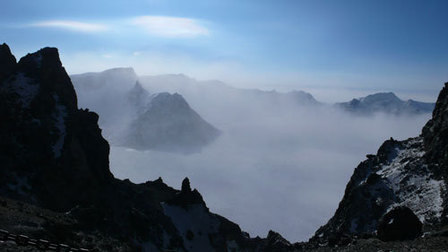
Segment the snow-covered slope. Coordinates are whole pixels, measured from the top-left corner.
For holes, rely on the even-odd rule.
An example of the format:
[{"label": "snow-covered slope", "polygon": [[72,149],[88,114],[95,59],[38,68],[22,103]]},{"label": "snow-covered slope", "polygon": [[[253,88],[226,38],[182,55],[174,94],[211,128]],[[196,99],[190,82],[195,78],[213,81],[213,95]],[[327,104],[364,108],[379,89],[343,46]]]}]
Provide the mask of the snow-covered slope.
[{"label": "snow-covered slope", "polygon": [[139,149],[152,149],[188,153],[198,151],[203,147],[210,143],[219,135],[219,131],[207,122],[193,110],[181,95],[166,93],[149,93],[137,80],[138,78],[132,68],[117,68],[98,73],[89,73],[71,76],[74,85],[78,93],[80,106],[95,110],[100,114],[100,125],[103,129],[105,137],[113,144]]},{"label": "snow-covered slope", "polygon": [[400,115],[404,114],[409,115],[427,113],[431,113],[434,108],[435,103],[428,103],[411,100],[404,101],[399,98],[393,93],[389,92],[390,93],[378,93],[370,95],[360,98],[349,101],[350,102],[336,103],[335,106],[343,109],[346,111],[354,113],[360,115],[369,115],[380,112],[389,114]]}]

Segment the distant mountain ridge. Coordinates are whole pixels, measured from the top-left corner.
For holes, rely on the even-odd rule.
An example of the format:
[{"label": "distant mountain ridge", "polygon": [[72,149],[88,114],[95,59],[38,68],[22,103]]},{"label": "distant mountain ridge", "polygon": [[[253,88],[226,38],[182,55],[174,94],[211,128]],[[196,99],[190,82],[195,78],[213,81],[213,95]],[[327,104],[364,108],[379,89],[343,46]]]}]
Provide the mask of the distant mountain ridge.
[{"label": "distant mountain ridge", "polygon": [[[260,109],[274,114],[287,108],[314,108],[331,105],[320,102],[314,98],[312,94],[302,91],[279,92],[274,90],[269,91],[253,89],[236,88],[217,80],[200,81],[182,74],[169,74],[149,76],[137,76],[132,68],[115,68],[103,71],[118,80],[124,76],[129,76],[125,78],[127,83],[134,83],[138,80],[142,87],[152,93],[177,93],[183,96],[188,102],[200,115],[204,116],[213,122],[221,122],[221,118],[218,115],[223,111],[227,109],[233,109],[242,113],[252,113]],[[369,116],[379,113],[394,115],[406,115],[410,116],[431,113],[434,107],[434,103],[430,103],[417,101],[411,99],[404,101],[391,92],[385,92],[372,94],[361,98],[355,98],[348,102],[340,102],[333,105],[336,108],[349,113],[360,116]],[[84,78],[92,78],[89,80],[95,80],[94,73],[86,73]],[[77,81],[79,75],[73,75],[76,88],[78,88]],[[84,97],[80,97],[81,102]]]},{"label": "distant mountain ridge", "polygon": [[[245,89],[232,87],[220,81],[213,80],[209,81],[199,81],[182,74],[166,74],[168,75],[142,76],[139,79],[148,90],[174,92],[178,92],[185,96],[189,101],[195,102],[200,97],[214,97],[197,103],[194,106],[201,110],[204,108],[204,113],[209,114],[208,109],[206,103],[214,102],[219,107],[225,107],[220,100],[220,96],[228,97],[234,100],[236,104],[247,101],[256,108],[268,104],[272,107],[264,108],[265,109],[273,109],[272,106],[279,106],[316,107],[330,105],[318,101],[309,93],[302,91],[292,91],[284,93],[273,90],[268,91],[253,89]],[[369,95],[365,97],[354,99],[348,102],[343,102],[335,103],[334,107],[342,111],[361,116],[370,116],[376,113],[381,113],[393,115],[415,115],[431,113],[434,108],[434,103],[429,103],[412,100],[403,101],[393,93],[382,92]]]},{"label": "distant mountain ridge", "polygon": [[[214,102],[214,106],[221,107],[232,106],[232,104],[228,104],[229,98],[235,104],[240,105],[244,102],[247,103],[246,106],[260,107],[260,105],[266,105],[270,107],[286,105],[301,106],[315,106],[322,105],[310,94],[303,91],[292,91],[285,93],[273,90],[269,91],[254,89],[236,88],[217,80],[199,81],[182,74],[165,74],[167,75],[141,76],[139,79],[143,86],[154,92],[177,92],[183,95],[188,100],[198,102],[194,107],[201,108],[207,107],[206,102]],[[203,100],[202,103],[197,101]],[[246,109],[241,107],[239,109]]]},{"label": "distant mountain ridge", "polygon": [[97,73],[89,73],[71,76],[74,85],[77,90],[81,106],[93,109],[100,114],[100,126],[104,129],[106,137],[110,140],[112,144],[143,150],[151,149],[172,152],[191,153],[199,151],[205,146],[211,143],[219,136],[220,132],[193,110],[181,95],[165,93],[149,93],[139,82],[137,76],[132,68],[116,68]]},{"label": "distant mountain ridge", "polygon": [[197,113],[192,109],[182,96],[176,93],[172,94],[166,93],[159,93],[151,95],[137,82],[134,87],[128,94],[129,100],[134,103],[137,113],[136,119],[132,121],[126,135],[118,144],[120,145],[132,147],[136,149],[153,149],[189,153],[199,151],[202,147],[207,145],[220,135],[220,131],[207,122]]},{"label": "distant mountain ridge", "polygon": [[379,113],[379,112],[388,114],[401,115],[407,114],[408,115],[417,114],[430,113],[434,110],[435,103],[428,103],[411,100],[404,101],[399,98],[392,92],[386,93],[377,93],[360,98],[352,100],[348,102],[336,103],[335,106],[344,110],[348,112],[353,113],[359,115],[370,115],[374,113]]}]

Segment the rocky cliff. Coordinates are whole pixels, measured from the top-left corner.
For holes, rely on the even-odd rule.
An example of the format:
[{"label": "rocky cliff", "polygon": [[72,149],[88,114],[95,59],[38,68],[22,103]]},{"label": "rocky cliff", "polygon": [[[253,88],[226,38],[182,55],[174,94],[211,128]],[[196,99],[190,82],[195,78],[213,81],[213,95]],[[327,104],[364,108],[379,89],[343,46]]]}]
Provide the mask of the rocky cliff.
[{"label": "rocky cliff", "polygon": [[[97,125],[98,116],[94,113],[78,109],[76,95],[70,80],[60,62],[57,50],[53,48],[45,48],[35,53],[26,55],[17,64],[11,54],[5,54],[1,61],[10,66],[8,72],[4,72],[0,85],[0,110],[1,122],[0,127],[2,175],[0,189],[4,194],[23,198],[62,210],[80,202],[92,200],[95,195],[90,193],[82,193],[90,190],[94,191],[111,180],[112,176],[108,168],[109,144],[101,137],[101,131]],[[4,43],[1,50],[10,52]]]},{"label": "rocky cliff", "polygon": [[[0,196],[10,198],[0,205],[0,223],[3,228],[7,227],[36,238],[49,237],[65,243],[100,250],[158,251],[168,249],[179,251],[222,251],[245,248],[251,250],[264,246],[262,242],[254,242],[235,224],[209,211],[199,192],[190,188],[189,181],[185,179],[180,192],[168,186],[160,179],[140,184],[115,179],[108,168],[109,147],[98,126],[98,115],[87,110],[78,109],[75,90],[59,59],[57,48],[45,48],[24,57],[17,63],[6,44],[0,47],[0,123]],[[114,246],[101,247],[110,240],[116,241]],[[19,200],[11,204],[10,199]],[[10,219],[17,217],[13,224]],[[24,203],[32,205],[24,208]]]}]

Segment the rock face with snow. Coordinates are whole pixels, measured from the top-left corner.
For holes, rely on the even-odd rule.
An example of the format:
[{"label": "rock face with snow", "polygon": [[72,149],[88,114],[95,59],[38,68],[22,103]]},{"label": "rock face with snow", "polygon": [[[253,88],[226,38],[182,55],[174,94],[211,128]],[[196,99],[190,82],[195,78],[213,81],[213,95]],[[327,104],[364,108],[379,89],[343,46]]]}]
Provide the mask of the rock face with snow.
[{"label": "rock face with snow", "polygon": [[404,101],[399,98],[393,93],[389,92],[390,93],[378,93],[366,96],[358,99],[354,99],[348,102],[336,103],[335,106],[349,112],[359,115],[370,115],[374,113],[383,113],[397,115],[410,115],[427,113],[431,113],[434,108],[434,103],[428,103],[411,100]]},{"label": "rock face with snow", "polygon": [[424,230],[431,230],[447,223],[448,198],[446,194],[447,183],[446,179],[447,165],[446,160],[448,148],[447,139],[448,84],[445,85],[438,98],[432,119],[426,124],[420,136],[402,141],[391,139],[383,143],[376,155],[367,155],[367,160],[363,161],[355,170],[346,188],[344,196],[334,216],[329,220],[327,224],[318,229],[311,241],[315,242],[324,243],[331,237],[341,237],[345,235],[359,235],[364,234],[371,235],[376,232],[381,218],[391,209],[401,206],[409,208],[418,218],[422,222]]},{"label": "rock face with snow", "polygon": [[[4,194],[39,201],[43,204],[60,209],[65,208],[69,205],[91,199],[95,195],[79,193],[81,189],[94,189],[100,186],[113,175],[108,170],[108,160],[109,146],[103,138],[97,125],[98,116],[94,113],[78,109],[76,97],[72,84],[59,59],[57,48],[45,48],[35,53],[26,55],[17,63],[12,55],[4,52],[10,52],[6,45],[3,45],[1,62],[11,67],[2,70],[3,76],[0,80],[0,114],[1,118],[0,131],[0,149],[1,155],[0,162],[2,166],[0,180],[0,189]],[[71,187],[59,188],[66,184],[71,184]],[[42,181],[50,181],[44,186],[37,186],[46,184]],[[59,176],[63,173],[70,176]],[[35,193],[40,197],[33,197]]]},{"label": "rock face with snow", "polygon": [[104,130],[104,134],[112,144],[143,150],[152,149],[171,152],[191,153],[199,151],[205,146],[211,143],[219,136],[220,132],[192,109],[180,94],[158,93],[150,94],[139,82],[137,76],[131,68],[117,68],[98,73],[90,73],[72,76],[74,84],[79,93],[80,105],[96,110],[100,115],[100,125]]}]

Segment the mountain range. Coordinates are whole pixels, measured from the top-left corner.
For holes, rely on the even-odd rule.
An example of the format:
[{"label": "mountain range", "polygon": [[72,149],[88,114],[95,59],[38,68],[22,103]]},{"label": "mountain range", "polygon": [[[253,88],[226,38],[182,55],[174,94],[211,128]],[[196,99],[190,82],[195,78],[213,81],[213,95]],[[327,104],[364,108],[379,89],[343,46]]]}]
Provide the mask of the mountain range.
[{"label": "mountain range", "polygon": [[294,110],[314,110],[317,114],[321,108],[333,108],[359,116],[369,116],[380,113],[396,116],[405,115],[410,116],[430,113],[434,107],[434,103],[425,103],[412,100],[404,101],[400,99],[393,93],[378,93],[347,102],[337,103],[333,105],[319,102],[309,93],[302,91],[293,91],[285,93],[252,89],[235,88],[219,81],[198,81],[182,74],[177,74],[150,76],[138,76],[132,68],[114,68],[102,72],[71,75],[74,86],[78,94],[79,104],[83,107],[92,109],[98,112],[100,116],[99,122],[105,136],[113,145],[123,146],[143,150],[151,149],[171,152],[190,153],[198,152],[213,141],[222,133],[215,125],[225,125],[232,121],[238,121],[252,115],[274,116],[289,110],[294,117]]},{"label": "mountain range", "polygon": [[199,151],[205,146],[214,141],[219,136],[220,131],[206,121],[192,109],[182,96],[176,93],[172,94],[166,93],[150,93],[142,87],[135,72],[130,68],[109,69],[99,73],[89,73],[71,76],[74,86],[78,93],[79,101],[81,106],[95,110],[100,114],[100,125],[103,129],[106,137],[113,144],[143,150],[151,149],[170,152],[191,153]]},{"label": "mountain range", "polygon": [[32,251],[38,247],[48,249],[86,248],[93,251],[301,251],[374,251],[390,249],[397,250],[447,249],[447,197],[446,193],[448,156],[448,82],[441,91],[431,118],[423,129],[421,135],[404,141],[386,140],[375,155],[369,155],[354,171],[336,213],[308,242],[290,243],[272,230],[266,238],[251,238],[234,223],[209,211],[200,193],[191,187],[188,178],[183,179],[180,191],[169,187],[160,179],[140,184],[114,178],[109,169],[109,143],[102,137],[97,114],[86,109],[79,109],[75,89],[61,62],[56,48],[45,48],[21,58],[18,63],[7,45],[0,46],[0,153],[0,206],[1,248],[19,251]]},{"label": "mountain range", "polygon": [[398,98],[394,93],[391,92],[387,93],[378,93],[370,95],[360,98],[352,100],[348,102],[336,103],[335,106],[341,108],[346,111],[359,115],[370,115],[376,113],[382,113],[396,115],[411,115],[429,113],[433,111],[435,104],[416,101],[411,99],[404,101]]},{"label": "mountain range", "polygon": [[[312,94],[302,91],[278,92],[274,90],[270,91],[251,89],[235,88],[217,80],[203,81],[199,81],[182,74],[166,74],[168,75],[145,76],[140,76],[139,80],[146,89],[155,92],[176,92],[182,94],[196,109],[201,115],[205,115],[213,122],[219,123],[221,119],[214,115],[226,113],[227,110],[238,111],[242,114],[256,113],[260,110],[272,114],[281,113],[285,110],[290,110],[291,108],[306,109],[310,110],[323,107],[329,107],[358,116],[370,116],[380,113],[393,116],[410,116],[431,113],[434,108],[435,103],[428,103],[412,100],[402,100],[393,93],[376,93],[364,97],[352,99],[351,101],[332,104],[326,104],[315,99]],[[236,115],[230,118],[239,119]]]}]

